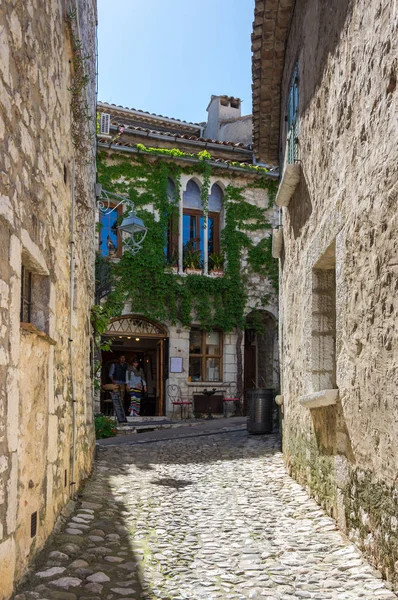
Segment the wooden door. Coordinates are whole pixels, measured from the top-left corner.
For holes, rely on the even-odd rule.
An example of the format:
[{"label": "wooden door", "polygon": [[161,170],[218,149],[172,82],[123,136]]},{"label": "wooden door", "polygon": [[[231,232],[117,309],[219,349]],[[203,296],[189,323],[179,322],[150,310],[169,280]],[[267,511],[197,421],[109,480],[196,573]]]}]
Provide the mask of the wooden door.
[{"label": "wooden door", "polygon": [[164,340],[160,338],[157,342],[156,365],[156,416],[164,416]]},{"label": "wooden door", "polygon": [[244,411],[247,407],[246,393],[248,389],[252,389],[256,387],[257,383],[256,347],[255,345],[245,345],[244,352]]}]

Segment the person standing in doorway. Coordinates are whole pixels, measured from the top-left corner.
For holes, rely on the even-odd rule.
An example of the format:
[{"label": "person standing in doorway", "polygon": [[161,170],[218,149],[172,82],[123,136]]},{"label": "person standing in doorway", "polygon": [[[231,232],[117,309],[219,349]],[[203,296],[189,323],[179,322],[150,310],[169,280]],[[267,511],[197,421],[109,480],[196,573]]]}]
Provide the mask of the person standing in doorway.
[{"label": "person standing in doorway", "polygon": [[129,412],[130,416],[140,416],[140,407],[142,392],[146,392],[146,383],[143,371],[139,366],[139,361],[137,357],[133,358],[132,363],[126,374],[126,385],[130,395],[130,405]]},{"label": "person standing in doorway", "polygon": [[120,355],[118,363],[113,363],[110,368],[109,377],[113,384],[119,385],[119,391],[122,404],[124,406],[124,398],[126,390],[126,375],[128,367],[125,355]]}]

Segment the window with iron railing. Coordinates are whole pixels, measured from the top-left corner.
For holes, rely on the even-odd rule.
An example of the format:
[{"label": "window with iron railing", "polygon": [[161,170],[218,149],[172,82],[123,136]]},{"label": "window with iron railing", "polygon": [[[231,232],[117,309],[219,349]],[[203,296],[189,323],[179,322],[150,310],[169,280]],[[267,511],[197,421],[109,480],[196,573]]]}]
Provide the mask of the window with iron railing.
[{"label": "window with iron railing", "polygon": [[298,98],[299,100],[298,91],[299,80],[298,77],[298,65],[296,65],[289,90],[287,108],[287,164],[295,164],[298,160]]}]

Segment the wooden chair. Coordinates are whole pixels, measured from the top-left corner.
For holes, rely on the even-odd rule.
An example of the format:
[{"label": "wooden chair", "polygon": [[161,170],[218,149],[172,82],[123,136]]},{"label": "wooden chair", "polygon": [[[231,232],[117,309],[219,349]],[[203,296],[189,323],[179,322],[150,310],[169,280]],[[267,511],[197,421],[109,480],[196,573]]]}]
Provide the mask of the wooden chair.
[{"label": "wooden chair", "polygon": [[183,420],[183,407],[188,406],[188,412],[187,419],[189,416],[189,406],[192,405],[192,401],[188,397],[183,395],[180,386],[175,384],[167,385],[167,394],[172,405],[173,409],[171,419],[173,422],[176,407],[180,406],[180,412],[181,420]]},{"label": "wooden chair", "polygon": [[239,394],[238,390],[238,386],[236,382],[231,382],[226,388],[226,392],[223,399],[223,409],[224,417],[228,417],[228,409],[229,403],[235,402],[235,412],[239,411],[242,415],[242,394]]}]

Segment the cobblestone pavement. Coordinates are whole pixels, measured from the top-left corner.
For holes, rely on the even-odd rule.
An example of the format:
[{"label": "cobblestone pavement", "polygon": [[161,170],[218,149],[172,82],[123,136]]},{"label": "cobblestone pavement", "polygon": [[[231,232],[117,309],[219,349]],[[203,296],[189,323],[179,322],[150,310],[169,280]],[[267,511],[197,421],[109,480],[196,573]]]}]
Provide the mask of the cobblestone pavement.
[{"label": "cobblestone pavement", "polygon": [[245,430],[222,434],[120,446],[100,446],[94,474],[60,532],[54,534],[46,547],[40,554],[29,577],[16,595],[15,600],[131,600],[142,599],[183,600],[215,599],[318,600],[386,600],[398,597],[386,587],[379,574],[336,529],[334,521],[286,474],[276,436],[249,436]]}]

